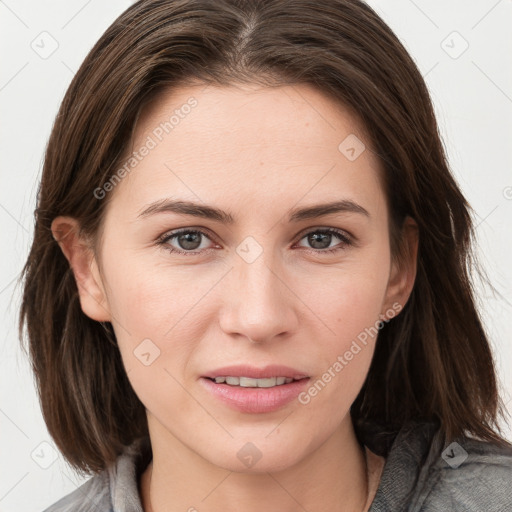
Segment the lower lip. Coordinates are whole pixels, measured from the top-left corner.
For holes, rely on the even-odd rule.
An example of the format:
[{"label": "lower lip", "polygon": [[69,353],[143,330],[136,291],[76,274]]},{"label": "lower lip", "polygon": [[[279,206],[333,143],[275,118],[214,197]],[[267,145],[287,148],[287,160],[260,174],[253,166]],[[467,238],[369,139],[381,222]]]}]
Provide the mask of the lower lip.
[{"label": "lower lip", "polygon": [[266,413],[275,411],[283,407],[294,400],[300,393],[308,383],[309,378],[306,378],[281,385],[268,388],[246,388],[237,386],[233,386],[223,383],[218,384],[208,378],[202,377],[200,380],[206,388],[210,392],[219,399],[232,408],[245,413]]}]

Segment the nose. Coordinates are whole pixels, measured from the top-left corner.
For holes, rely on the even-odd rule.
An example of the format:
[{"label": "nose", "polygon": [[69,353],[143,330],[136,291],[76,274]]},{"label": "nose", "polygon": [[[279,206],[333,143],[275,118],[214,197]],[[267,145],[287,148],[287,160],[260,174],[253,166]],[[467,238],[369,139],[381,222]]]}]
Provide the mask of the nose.
[{"label": "nose", "polygon": [[257,343],[269,342],[279,337],[280,339],[296,331],[298,324],[298,316],[297,312],[300,302],[289,287],[289,279],[282,267],[274,262],[263,252],[255,261],[249,263],[240,258],[235,258],[234,268],[228,277],[229,281],[224,288],[223,307],[220,313],[220,325],[223,331],[231,336],[236,335],[246,338]]}]

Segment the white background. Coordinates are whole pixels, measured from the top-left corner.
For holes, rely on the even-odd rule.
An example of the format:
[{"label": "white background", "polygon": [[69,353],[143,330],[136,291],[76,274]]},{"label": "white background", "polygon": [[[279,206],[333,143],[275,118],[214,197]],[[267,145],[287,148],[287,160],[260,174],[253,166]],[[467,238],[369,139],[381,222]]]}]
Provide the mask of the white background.
[{"label": "white background", "polygon": [[[18,345],[17,318],[20,302],[16,279],[26,258],[32,235],[35,199],[45,145],[60,102],[74,74],[92,46],[108,26],[131,2],[124,0],[66,0],[41,2],[18,0],[0,1],[1,68],[0,73],[1,138],[0,237],[2,252],[0,275],[1,344],[0,349],[0,428],[1,436],[0,511],[40,511],[74,489],[83,481],[72,472],[59,454],[55,452],[41,415],[28,362]],[[474,210],[482,262],[501,297],[492,295],[488,289],[478,288],[486,325],[495,350],[504,400],[512,413],[512,304],[510,255],[512,251],[510,228],[512,217],[512,76],[510,56],[512,52],[512,1],[373,0],[369,2],[392,28],[412,55],[426,80],[434,101],[442,135],[453,171]],[[44,46],[47,52],[58,43],[53,55],[43,59],[31,46]],[[512,440],[512,429],[503,424],[506,437]]]}]

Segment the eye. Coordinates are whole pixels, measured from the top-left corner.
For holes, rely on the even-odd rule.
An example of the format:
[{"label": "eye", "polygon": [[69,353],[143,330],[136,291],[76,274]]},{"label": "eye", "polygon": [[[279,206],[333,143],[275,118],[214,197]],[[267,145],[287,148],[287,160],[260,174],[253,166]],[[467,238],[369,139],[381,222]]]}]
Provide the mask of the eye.
[{"label": "eye", "polygon": [[[349,235],[342,231],[334,228],[324,228],[322,229],[316,229],[307,233],[300,240],[307,240],[314,252],[321,253],[330,253],[345,249],[348,246],[352,245],[352,241]],[[336,238],[342,242],[334,246],[330,245]]]},{"label": "eye", "polygon": [[[160,237],[156,242],[172,253],[192,255],[207,251],[213,248],[204,245],[206,240],[212,241],[210,237],[205,231],[187,228],[173,232],[167,233]],[[334,228],[318,228],[307,233],[300,238],[300,241],[306,239],[311,248],[300,246],[315,253],[330,253],[345,249],[348,246],[352,245],[351,236],[342,231]],[[331,243],[337,239],[342,242],[332,246]]]},{"label": "eye", "polygon": [[204,247],[203,243],[205,239],[210,240],[209,236],[204,232],[200,230],[183,229],[172,233],[167,233],[160,238],[157,242],[158,244],[163,246],[167,250],[174,253],[185,254],[196,254],[212,248]]}]

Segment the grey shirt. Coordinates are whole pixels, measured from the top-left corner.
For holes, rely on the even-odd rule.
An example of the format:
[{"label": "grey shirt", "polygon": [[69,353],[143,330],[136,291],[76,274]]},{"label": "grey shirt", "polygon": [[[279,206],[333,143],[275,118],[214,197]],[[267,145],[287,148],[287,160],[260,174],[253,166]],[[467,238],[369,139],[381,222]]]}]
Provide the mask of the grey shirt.
[{"label": "grey shirt", "polygon": [[[504,448],[468,437],[461,437],[446,446],[442,446],[438,432],[438,426],[434,423],[411,422],[400,429],[398,433],[372,435],[356,429],[356,433],[361,443],[386,459],[377,491],[368,512],[483,512],[512,512],[512,449]],[[138,487],[140,476],[151,460],[151,446],[148,438],[141,438],[125,449],[124,453],[118,457],[116,464],[91,478],[76,490],[48,508],[43,512],[143,512]]]}]

